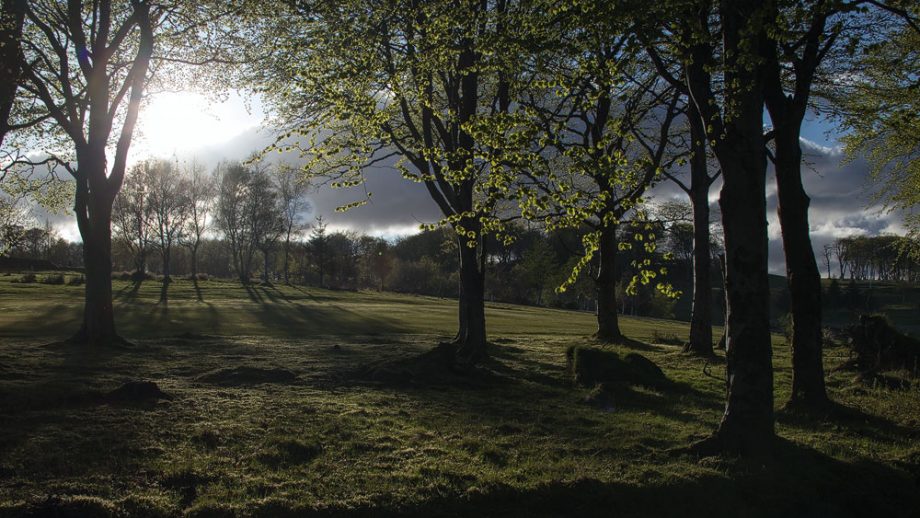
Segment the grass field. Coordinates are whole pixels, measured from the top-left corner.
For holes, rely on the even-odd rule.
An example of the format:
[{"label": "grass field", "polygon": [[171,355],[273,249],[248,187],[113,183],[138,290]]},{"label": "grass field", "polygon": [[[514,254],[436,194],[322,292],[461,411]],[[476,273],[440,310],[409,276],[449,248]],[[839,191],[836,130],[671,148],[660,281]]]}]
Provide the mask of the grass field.
[{"label": "grass field", "polygon": [[[830,395],[846,409],[820,419],[778,410],[776,427],[782,439],[775,458],[753,463],[727,459],[699,459],[673,451],[714,430],[722,413],[723,367],[684,356],[661,339],[687,332],[684,323],[624,317],[623,330],[638,342],[611,350],[639,353],[655,361],[674,384],[666,388],[631,387],[602,408],[584,403],[590,389],[572,386],[566,372],[565,349],[590,343],[591,314],[495,304],[487,306],[492,358],[473,375],[421,383],[385,383],[367,379],[365,366],[422,353],[455,331],[455,301],[393,294],[338,292],[307,288],[244,288],[229,282],[179,280],[171,286],[169,306],[158,304],[159,283],[146,281],[137,291],[128,283],[116,282],[118,324],[134,347],[97,351],[52,344],[77,328],[82,287],[13,283],[13,276],[0,277],[0,516],[399,516],[920,516],[920,390],[891,391],[853,383],[853,373],[833,370],[848,357],[842,346],[829,347],[826,354]],[[171,399],[139,401],[114,397],[110,392],[129,380],[153,380]],[[774,338],[777,409],[788,395],[790,380],[788,346]]]}]

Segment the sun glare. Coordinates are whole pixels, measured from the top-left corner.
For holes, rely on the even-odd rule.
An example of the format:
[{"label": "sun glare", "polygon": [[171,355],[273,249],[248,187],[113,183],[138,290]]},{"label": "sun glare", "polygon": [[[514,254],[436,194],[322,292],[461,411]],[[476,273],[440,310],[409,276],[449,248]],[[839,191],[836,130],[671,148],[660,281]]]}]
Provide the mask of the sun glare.
[{"label": "sun glare", "polygon": [[211,103],[202,95],[189,92],[170,92],[156,95],[140,114],[138,125],[139,146],[144,154],[162,156],[223,142],[240,133],[252,125],[250,117],[239,99],[233,99],[217,104]]}]

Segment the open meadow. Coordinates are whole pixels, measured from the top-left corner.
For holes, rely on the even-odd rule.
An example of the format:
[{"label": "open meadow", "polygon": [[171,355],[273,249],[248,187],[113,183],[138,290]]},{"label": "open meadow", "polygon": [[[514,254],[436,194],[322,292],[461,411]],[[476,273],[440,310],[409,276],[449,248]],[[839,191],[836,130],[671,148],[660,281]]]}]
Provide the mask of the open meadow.
[{"label": "open meadow", "polygon": [[672,341],[686,333],[685,323],[624,317],[621,328],[635,343],[597,348],[643,355],[660,366],[668,382],[657,386],[629,385],[602,399],[590,387],[573,386],[566,360],[567,347],[592,345],[593,314],[488,303],[491,358],[469,375],[444,377],[382,376],[372,367],[429,350],[455,328],[455,301],[377,292],[344,292],[284,286],[243,288],[232,282],[175,280],[167,307],[158,303],[160,284],[116,282],[118,326],[134,345],[103,350],[56,343],[77,327],[82,291],[80,286],[15,283],[16,275],[0,279],[0,516],[396,516],[918,516],[920,498],[920,389],[892,390],[853,382],[853,373],[835,370],[848,356],[844,346],[829,344],[825,352],[830,395],[841,407],[821,419],[779,409],[790,393],[789,351],[782,337],[774,336],[775,389],[781,445],[774,460],[752,461],[688,456],[679,449],[709,434],[719,421],[724,400],[724,364],[686,357]]}]

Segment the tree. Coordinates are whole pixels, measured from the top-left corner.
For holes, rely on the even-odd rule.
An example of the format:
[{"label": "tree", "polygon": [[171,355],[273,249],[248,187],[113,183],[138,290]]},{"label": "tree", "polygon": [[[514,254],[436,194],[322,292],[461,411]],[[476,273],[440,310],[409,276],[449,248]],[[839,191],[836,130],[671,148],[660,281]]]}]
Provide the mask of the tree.
[{"label": "tree", "polygon": [[271,284],[270,275],[270,256],[286,229],[284,215],[285,207],[279,204],[279,193],[272,181],[271,175],[268,168],[255,169],[250,181],[248,191],[247,210],[254,246],[262,253],[263,261],[262,282],[267,285]]},{"label": "tree", "polygon": [[180,233],[180,243],[188,248],[191,256],[191,273],[193,280],[197,282],[199,274],[199,260],[198,256],[203,237],[210,227],[209,216],[211,212],[216,194],[215,184],[213,176],[208,174],[197,162],[193,161],[186,166],[184,173],[184,183],[186,187],[186,195],[188,199],[188,215],[184,231]]},{"label": "tree", "polygon": [[[84,243],[86,278],[84,316],[80,331],[71,339],[75,342],[103,345],[121,341],[115,330],[111,282],[111,227],[112,205],[123,181],[128,153],[144,89],[147,83],[158,13],[151,14],[150,3],[135,1],[129,6],[115,5],[109,0],[98,1],[88,5],[78,0],[69,0],[65,7],[56,2],[27,2],[22,50],[24,59],[20,88],[29,98],[38,102],[73,146],[75,166],[65,159],[61,161],[76,181],[75,210],[79,229]],[[115,150],[111,160],[108,155],[110,148]]]},{"label": "tree", "polygon": [[181,239],[190,213],[189,186],[180,175],[178,168],[174,163],[166,160],[149,160],[149,167],[146,177],[148,184],[148,202],[151,214],[150,225],[155,247],[159,250],[162,265],[163,283],[160,300],[163,304],[168,302],[168,287],[171,281],[170,272],[173,246]]},{"label": "tree", "polygon": [[319,275],[319,287],[326,287],[325,280],[325,275],[328,262],[327,252],[328,246],[328,237],[326,233],[327,226],[322,216],[315,217],[316,222],[313,227],[308,245]]},{"label": "tree", "polygon": [[[528,91],[525,106],[536,113],[536,129],[531,141],[524,140],[524,145],[538,150],[536,160],[503,142],[498,144],[500,155],[510,161],[520,156],[524,163],[512,163],[511,171],[520,171],[522,178],[516,192],[525,218],[544,221],[552,226],[591,227],[582,240],[586,254],[563,289],[573,282],[582,269],[596,256],[597,268],[593,276],[597,299],[597,339],[615,342],[625,340],[618,323],[616,289],[620,277],[617,258],[619,248],[632,245],[617,241],[617,228],[626,214],[636,208],[660,171],[672,166],[678,154],[673,147],[671,128],[680,111],[675,90],[664,82],[652,68],[639,62],[637,50],[630,48],[631,35],[622,32],[597,13],[612,14],[602,9],[587,16],[572,16],[577,27],[571,27],[558,51],[544,61],[537,60],[533,73],[538,79]],[[505,138],[513,145],[526,132],[519,130]],[[651,251],[654,244],[646,241],[642,247]],[[646,272],[645,280],[660,272]]]},{"label": "tree", "polygon": [[850,131],[842,138],[848,158],[864,157],[869,161],[878,199],[883,200],[888,207],[905,211],[907,223],[913,236],[920,235],[920,214],[916,210],[920,197],[920,99],[917,94],[917,74],[920,69],[920,27],[920,7],[909,2],[887,2],[883,5],[904,6],[897,14],[904,24],[875,24],[872,29],[882,33],[869,44],[862,47],[856,57],[853,74],[848,74],[849,82],[835,84],[832,99],[844,128]]},{"label": "tree", "polygon": [[306,197],[310,184],[295,168],[285,165],[279,165],[277,171],[277,180],[278,200],[280,205],[283,230],[283,268],[284,282],[289,285],[289,263],[292,241],[296,237],[300,235],[307,227],[303,220],[304,213],[310,210],[310,205]]},{"label": "tree", "polygon": [[270,64],[261,64],[254,74],[261,83],[269,74],[269,99],[293,132],[307,137],[312,174],[333,177],[336,186],[361,186],[366,169],[394,154],[403,158],[399,165],[404,176],[423,184],[443,215],[442,223],[455,229],[459,262],[459,330],[447,350],[450,364],[467,367],[486,357],[484,294],[486,252],[482,236],[498,225],[488,191],[502,191],[506,176],[488,161],[475,133],[505,120],[512,109],[515,65],[528,50],[526,42],[541,9],[525,3],[511,2],[397,1],[384,4],[366,0],[352,0],[344,2],[305,2],[277,17],[265,43],[283,42]]},{"label": "tree", "polygon": [[134,165],[126,176],[124,183],[113,204],[112,217],[112,223],[116,238],[120,239],[134,258],[134,271],[135,281],[139,282],[143,280],[147,270],[146,265],[147,254],[151,245],[150,224],[152,217],[149,192],[150,184],[147,178],[150,173],[150,162],[145,161]]},{"label": "tree", "polygon": [[22,77],[25,60],[22,53],[22,34],[27,6],[26,0],[3,0],[0,4],[0,72],[5,78],[0,84],[0,145],[2,145],[7,134],[13,127],[11,116],[15,103],[17,90]]},{"label": "tree", "polygon": [[[42,162],[55,162],[75,179],[74,209],[84,246],[86,278],[83,322],[70,342],[103,345],[122,342],[115,330],[111,280],[112,204],[123,183],[130,148],[141,103],[155,70],[160,77],[170,76],[176,65],[214,63],[227,40],[213,36],[218,33],[232,39],[235,31],[213,31],[236,8],[217,3],[155,2],[135,0],[128,2],[68,0],[64,2],[51,0],[4,1],[4,21],[10,4],[24,7],[18,80],[12,112],[18,118],[4,129],[14,128],[19,147],[44,149],[48,158]],[[200,54],[195,42],[206,41],[210,44]],[[155,41],[162,54],[153,54]],[[10,144],[8,134],[3,146]]]},{"label": "tree", "polygon": [[694,105],[702,120],[707,139],[722,171],[723,183],[720,198],[725,246],[727,323],[726,333],[727,403],[719,427],[711,437],[695,445],[694,450],[704,454],[728,452],[752,456],[770,451],[774,443],[773,380],[769,311],[768,256],[765,195],[766,155],[762,126],[764,99],[763,72],[756,55],[765,43],[771,13],[758,1],[742,0],[714,5],[703,1],[667,5],[668,12],[654,11],[650,23],[660,28],[660,38],[683,64],[683,76]]},{"label": "tree", "polygon": [[265,271],[262,275],[267,276],[268,264],[267,257],[282,231],[280,211],[277,202],[277,195],[271,183],[266,167],[260,164],[255,164],[255,168],[237,163],[231,163],[220,168],[220,181],[216,207],[216,218],[218,227],[224,234],[231,252],[234,268],[242,284],[250,283],[252,272],[252,260],[257,250],[262,250],[265,261]]}]

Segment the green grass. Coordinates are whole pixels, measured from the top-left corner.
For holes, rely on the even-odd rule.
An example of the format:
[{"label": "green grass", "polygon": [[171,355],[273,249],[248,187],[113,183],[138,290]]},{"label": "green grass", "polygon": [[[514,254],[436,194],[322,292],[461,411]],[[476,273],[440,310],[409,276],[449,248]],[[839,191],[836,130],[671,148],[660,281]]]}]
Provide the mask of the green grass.
[{"label": "green grass", "polygon": [[[843,347],[827,349],[828,383],[832,398],[851,409],[847,416],[815,420],[779,410],[777,429],[783,440],[775,458],[756,463],[675,455],[670,451],[704,437],[717,426],[723,403],[722,365],[711,365],[712,377],[704,374],[704,362],[684,356],[673,346],[653,343],[652,337],[687,333],[684,324],[659,320],[623,318],[624,332],[642,343],[612,350],[641,353],[660,365],[675,387],[657,390],[635,387],[618,394],[611,412],[583,403],[591,389],[572,387],[565,370],[565,348],[588,343],[594,319],[588,314],[489,303],[491,358],[478,373],[463,379],[396,385],[368,382],[360,374],[364,366],[423,353],[455,330],[455,301],[392,294],[339,292],[284,287],[244,289],[230,282],[201,281],[201,299],[190,281],[176,281],[168,308],[156,304],[160,285],[149,280],[133,295],[129,283],[117,283],[119,326],[135,347],[98,351],[48,344],[77,328],[82,287],[18,284],[0,279],[0,515],[96,515],[387,516],[583,516],[916,516],[920,461],[920,390],[893,392],[853,384],[851,373],[832,371],[847,358]],[[102,396],[127,380],[153,380],[174,399],[134,405],[108,401]],[[776,407],[788,396],[790,381],[788,348],[775,338]],[[247,367],[268,374],[284,369],[297,375],[293,382],[244,383],[224,370]]]}]

